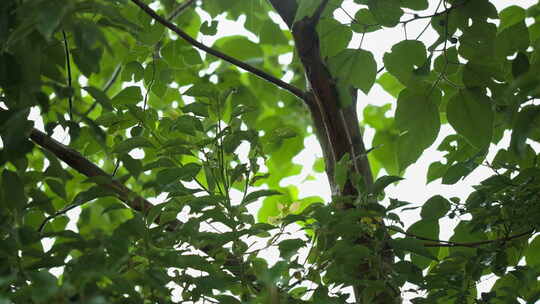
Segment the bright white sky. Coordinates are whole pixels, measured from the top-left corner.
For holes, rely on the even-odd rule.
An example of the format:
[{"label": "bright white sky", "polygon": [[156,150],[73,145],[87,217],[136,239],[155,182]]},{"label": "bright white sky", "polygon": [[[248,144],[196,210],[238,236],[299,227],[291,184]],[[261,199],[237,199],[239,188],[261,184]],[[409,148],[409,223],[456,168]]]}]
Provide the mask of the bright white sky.
[{"label": "bright white sky", "polygon": [[[420,205],[433,195],[440,194],[447,198],[454,197],[466,198],[472,190],[471,186],[476,184],[493,173],[485,167],[479,168],[463,181],[451,186],[442,185],[439,180],[426,185],[426,174],[429,164],[442,159],[442,153],[435,150],[439,142],[453,131],[448,125],[442,127],[438,140],[432,147],[425,151],[419,161],[408,169],[403,180],[397,186],[393,185],[387,188],[387,196]],[[293,160],[305,167],[300,175],[286,179],[281,185],[294,184],[299,187],[301,197],[317,195],[328,201],[330,200],[330,191],[325,175],[311,172],[312,165],[316,158],[322,156],[322,152],[314,136],[305,140],[306,149]],[[383,54],[390,49],[392,45],[404,39],[404,32],[402,27],[365,34],[362,48],[372,51],[380,68]],[[375,85],[367,96],[359,92],[358,114],[362,117],[363,107],[368,104],[379,105],[393,103],[395,108],[395,100],[379,86]],[[237,22],[227,21],[220,22],[217,37],[239,34],[248,34],[242,27],[245,18],[241,17]],[[513,5],[528,7],[537,1],[531,0],[516,0],[512,1],[498,0],[492,0],[499,11],[508,6]],[[407,28],[407,36],[414,39],[430,19],[426,19],[408,23]],[[451,234],[457,220],[442,219],[440,239],[447,239]],[[418,211],[408,211],[401,214],[403,220],[408,226],[419,219]],[[428,45],[438,37],[431,28],[424,33],[422,40]],[[343,7],[352,17],[359,7],[351,0],[347,0]],[[61,142],[68,143],[69,139],[68,134],[57,129],[53,137]],[[439,0],[430,0],[430,9],[418,15],[429,15],[433,13]],[[39,118],[38,113],[34,110],[30,116],[36,119],[36,128],[43,129],[43,125]],[[495,280],[490,279],[480,284],[480,289],[484,291],[488,290]],[[267,251],[264,256],[271,261],[277,259],[278,251]],[[345,13],[337,11],[335,16],[344,23],[350,22]],[[79,208],[68,212],[69,218],[76,219],[80,212]],[[373,134],[372,130],[368,130],[365,135],[365,140],[368,146],[371,141]],[[357,33],[351,42],[350,47],[358,47],[360,39]],[[200,37],[201,41],[210,45],[216,38],[208,37]],[[250,204],[251,211],[255,214],[261,203]],[[309,174],[316,176],[316,180],[304,182]],[[74,221],[69,224],[68,229],[77,230]],[[506,135],[501,144],[506,147],[509,141]],[[202,13],[202,18],[209,21],[209,15]],[[256,41],[256,37],[250,33],[249,38]],[[495,156],[491,153],[487,159],[491,159]],[[282,60],[287,60],[286,55]]]}]

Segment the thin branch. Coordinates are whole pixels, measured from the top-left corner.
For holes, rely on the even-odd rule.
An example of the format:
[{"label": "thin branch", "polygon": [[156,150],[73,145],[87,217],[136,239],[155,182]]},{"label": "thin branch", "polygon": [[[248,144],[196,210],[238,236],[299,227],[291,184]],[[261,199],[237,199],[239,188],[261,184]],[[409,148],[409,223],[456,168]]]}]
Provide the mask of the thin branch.
[{"label": "thin branch", "polygon": [[307,97],[304,91],[289,84],[261,70],[230,56],[203,44],[199,42],[172,23],[158,14],[140,0],[130,0],[156,21],[176,33],[180,37],[193,46],[207,53],[223,60],[247,71],[289,92],[303,100]]},{"label": "thin branch", "polygon": [[[70,89],[72,89],[72,76],[70,58],[70,54],[69,47],[65,31],[63,29],[62,32],[66,58],[67,80],[67,84]],[[70,94],[68,98],[69,108],[69,116],[71,121],[73,121],[73,113],[72,109],[73,107],[72,100],[73,102],[72,94],[73,90],[70,90]]]},{"label": "thin branch", "polygon": [[[121,68],[122,70],[122,65],[118,64],[113,72],[111,76],[105,85],[102,91],[105,93],[109,90],[117,79],[120,74]],[[92,104],[81,116],[85,117],[94,110],[95,107],[97,106],[98,102],[96,99]]]},{"label": "thin branch", "polygon": [[167,16],[167,20],[171,21],[177,17],[182,13],[191,5],[195,3],[195,0],[187,0],[182,3],[177,7]]},{"label": "thin branch", "polygon": [[[110,177],[112,182],[100,185],[111,190],[117,194],[118,198],[131,208],[144,213],[154,205],[137,194],[118,181],[113,180],[111,176],[94,164],[88,160],[78,152],[69,147],[64,145],[48,136],[44,133],[36,129],[32,129],[29,137],[34,142],[46,150],[52,153],[71,167],[80,173],[88,177],[101,176]],[[231,255],[226,258],[226,262],[222,265],[236,275],[239,275],[238,270],[239,267],[246,267],[243,261]],[[167,223],[165,227],[167,231],[174,232],[182,223],[176,219]],[[202,247],[195,247],[210,256],[214,256],[210,253],[216,249],[216,248],[209,245]],[[157,224],[161,223],[160,215],[153,221]]]},{"label": "thin branch", "polygon": [[42,222],[38,230],[40,233],[44,231],[43,230],[46,224],[51,220],[61,215],[63,215],[67,213],[69,211],[81,205],[82,204],[75,203],[73,204],[71,204],[64,208],[45,218]]},{"label": "thin branch", "polygon": [[496,239],[473,242],[455,242],[435,239],[418,236],[414,234],[410,233],[391,227],[385,227],[389,230],[391,230],[419,240],[427,241],[430,243],[423,243],[424,247],[466,247],[473,248],[478,247],[484,245],[495,243],[502,243],[519,238],[530,235],[534,233],[535,229],[531,229],[521,233],[514,235]]},{"label": "thin branch", "polygon": [[[111,182],[108,184],[103,184],[101,185],[111,190],[117,194],[120,200],[133,209],[137,211],[144,212],[153,206],[150,202],[136,194],[118,181],[112,180],[111,176],[94,164],[88,160],[78,152],[67,146],[51,138],[44,133],[36,129],[32,129],[30,135],[30,139],[45,149],[52,153],[71,167],[80,173],[88,177],[102,176],[111,177]],[[175,226],[181,225],[181,222],[177,221],[172,225],[168,225],[168,229],[174,229]],[[157,219],[157,223],[159,224],[159,219]]]}]

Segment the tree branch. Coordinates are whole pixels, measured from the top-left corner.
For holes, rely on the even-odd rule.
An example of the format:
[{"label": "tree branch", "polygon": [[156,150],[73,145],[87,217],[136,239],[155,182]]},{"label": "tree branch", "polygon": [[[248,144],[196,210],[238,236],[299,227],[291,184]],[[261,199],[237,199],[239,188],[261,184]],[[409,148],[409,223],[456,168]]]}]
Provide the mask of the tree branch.
[{"label": "tree branch", "polygon": [[186,0],[177,7],[167,16],[167,20],[173,20],[181,14],[186,9],[191,5],[195,3],[195,0]]},{"label": "tree branch", "polygon": [[[119,199],[131,208],[137,211],[145,212],[154,205],[128,188],[124,185],[116,180],[112,180],[111,176],[73,149],[51,138],[44,133],[34,128],[31,132],[29,137],[34,142],[43,148],[49,151],[78,172],[88,177],[99,176],[105,176],[111,178],[110,184],[101,184],[101,186],[108,188],[117,194]],[[241,276],[240,269],[248,269],[249,266],[233,255],[229,255],[224,262],[223,266],[236,276]],[[175,231],[183,223],[176,219],[166,224],[165,229],[171,232]],[[214,256],[210,253],[217,248],[210,245],[199,247],[192,245],[196,248],[200,250],[212,258]],[[153,221],[157,224],[161,223],[160,215]],[[60,212],[67,211],[62,209]]]},{"label": "tree branch", "polygon": [[172,23],[158,14],[140,0],[130,0],[156,21],[176,33],[180,37],[195,47],[209,54],[221,59],[247,71],[289,92],[303,100],[305,99],[305,93],[304,91],[289,84],[261,70],[217,50],[207,46],[199,42]]},{"label": "tree branch", "polygon": [[487,240],[474,242],[457,242],[447,241],[429,238],[418,236],[414,234],[406,232],[402,230],[391,227],[387,227],[388,230],[391,230],[419,240],[428,241],[430,243],[423,243],[424,247],[466,247],[473,248],[489,244],[509,241],[526,236],[530,235],[534,233],[535,229],[531,229],[521,233],[510,236],[505,237],[491,240]]},{"label": "tree branch", "polygon": [[286,0],[268,0],[273,8],[278,13],[289,28],[290,29],[292,29],[293,24],[295,15],[296,15],[297,5],[296,1]]},{"label": "tree branch", "polygon": [[[32,129],[30,135],[30,139],[45,149],[52,153],[71,167],[80,173],[88,177],[103,176],[110,177],[112,181],[108,184],[103,184],[101,185],[111,190],[117,194],[119,199],[131,208],[140,212],[144,212],[154,206],[150,202],[135,193],[118,181],[112,180],[111,176],[94,164],[88,160],[77,151],[51,138],[46,134],[36,129]],[[171,224],[167,225],[167,230],[173,230],[182,223],[176,220]],[[156,224],[160,224],[159,216],[156,220]]]}]

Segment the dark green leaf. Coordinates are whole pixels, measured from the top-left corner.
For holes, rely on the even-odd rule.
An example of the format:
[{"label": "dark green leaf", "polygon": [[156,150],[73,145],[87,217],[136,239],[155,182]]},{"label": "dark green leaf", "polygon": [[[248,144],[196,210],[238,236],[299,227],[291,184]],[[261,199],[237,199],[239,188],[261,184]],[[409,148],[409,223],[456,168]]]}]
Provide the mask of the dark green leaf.
[{"label": "dark green leaf", "polygon": [[450,209],[450,204],[443,196],[437,195],[432,197],[427,201],[426,201],[422,207],[421,214],[421,218],[428,220],[434,220],[439,219],[445,216]]},{"label": "dark green leaf", "polygon": [[199,172],[201,168],[201,166],[195,163],[189,163],[179,168],[170,168],[162,170],[158,172],[156,178],[160,184],[169,184],[180,180],[187,181],[192,181]]},{"label": "dark green leaf", "polygon": [[242,202],[242,205],[246,205],[253,202],[262,197],[264,197],[276,195],[281,195],[282,193],[278,191],[272,190],[257,190],[246,195]]},{"label": "dark green leaf", "polygon": [[386,187],[393,183],[398,181],[403,180],[403,178],[398,176],[382,176],[376,180],[372,188],[372,193],[377,194],[382,193]]},{"label": "dark green leaf", "polygon": [[447,108],[447,117],[449,122],[456,131],[467,139],[471,144],[479,149],[483,149],[487,147],[491,141],[493,125],[493,113],[491,109],[491,103],[490,99],[479,91],[465,90],[461,90],[449,101]]},{"label": "dark green leaf", "polygon": [[411,238],[400,238],[398,239],[393,239],[389,241],[391,247],[397,250],[407,251],[409,252],[418,254],[429,259],[437,261],[437,257],[434,256],[428,249],[424,247],[424,243],[423,241]]},{"label": "dark green leaf", "polygon": [[332,74],[339,81],[343,81],[352,85],[360,89],[367,94],[370,90],[375,81],[377,69],[375,60],[371,52],[360,49],[355,50],[347,49],[339,53],[337,56],[330,58],[328,63]]},{"label": "dark green leaf", "polygon": [[415,40],[404,40],[393,46],[390,53],[385,53],[383,59],[386,69],[399,80],[402,84],[409,85],[409,82],[414,80],[413,75],[413,71],[424,65],[427,59],[426,49],[422,42]]},{"label": "dark green leaf", "polygon": [[294,254],[298,253],[300,248],[305,246],[306,242],[300,239],[288,239],[290,240],[285,240],[280,242],[278,246],[280,251],[280,256],[285,259],[289,259]]},{"label": "dark green leaf", "polygon": [[111,103],[114,105],[133,105],[143,100],[140,87],[136,86],[130,86],[125,88],[117,94],[112,98]]},{"label": "dark green leaf", "polygon": [[2,201],[6,208],[13,210],[21,210],[26,207],[27,199],[24,189],[24,185],[22,181],[19,176],[15,172],[5,169],[4,169],[2,173]]},{"label": "dark green leaf", "polygon": [[370,10],[373,14],[375,18],[382,26],[391,27],[397,25],[403,13],[402,9],[400,7],[400,0],[368,0],[367,4]]},{"label": "dark green leaf", "polygon": [[352,37],[352,33],[350,28],[342,24],[334,19],[322,19],[317,26],[317,30],[320,41],[321,47],[321,55],[324,57],[332,57],[338,54],[347,47]]},{"label": "dark green leaf", "polygon": [[351,25],[352,30],[359,33],[367,33],[375,31],[381,29],[381,28],[378,22],[375,18],[370,10],[365,8],[362,8],[356,12],[354,17],[354,21]]},{"label": "dark green leaf", "polygon": [[415,91],[408,89],[403,90],[399,96],[395,117],[396,125],[402,133],[399,138],[398,143],[398,160],[401,172],[409,165],[418,159],[422,152],[434,142],[438,134],[440,127],[440,123],[438,107],[441,97],[439,90],[426,88],[420,91]]},{"label": "dark green leaf", "polygon": [[116,144],[113,150],[113,152],[121,154],[123,153],[127,153],[134,149],[139,148],[154,148],[153,144],[146,138],[146,137],[139,136],[135,137],[129,138]]}]

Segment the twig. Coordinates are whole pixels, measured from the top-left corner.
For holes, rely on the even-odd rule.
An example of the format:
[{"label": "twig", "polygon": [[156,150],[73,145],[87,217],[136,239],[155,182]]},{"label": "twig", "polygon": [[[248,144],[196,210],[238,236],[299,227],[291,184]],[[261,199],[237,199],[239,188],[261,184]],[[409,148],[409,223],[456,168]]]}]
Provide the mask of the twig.
[{"label": "twig", "polygon": [[289,92],[303,100],[306,98],[306,93],[302,90],[291,85],[261,70],[239,60],[203,44],[199,42],[172,23],[158,14],[140,0],[130,0],[156,21],[176,33],[180,37],[195,47],[209,54],[221,59],[247,71]]},{"label": "twig", "polygon": [[[107,184],[100,185],[111,190],[117,194],[119,199],[132,209],[143,213],[153,206],[149,201],[143,198],[116,180],[112,180],[111,176],[94,164],[88,160],[78,152],[69,147],[64,145],[48,136],[44,133],[36,129],[32,129],[29,138],[37,144],[53,154],[78,172],[88,177],[102,176],[111,177],[111,182]],[[236,275],[239,275],[237,269],[240,267],[245,267],[244,262],[234,256],[231,255],[226,257],[226,262],[222,265]],[[172,232],[183,223],[176,219],[166,224],[165,230]],[[198,249],[210,256],[215,249],[212,245],[208,245],[203,247],[194,246]],[[160,225],[161,219],[159,215],[153,222]]]},{"label": "twig", "polygon": [[70,89],[70,94],[68,98],[69,108],[69,116],[71,121],[73,121],[73,115],[72,106],[73,108],[72,99],[72,76],[70,58],[70,54],[69,47],[66,35],[65,30],[62,30],[63,39],[66,57],[66,61],[67,75],[68,79],[67,80],[67,84]]},{"label": "twig", "polygon": [[[121,64],[118,64],[113,72],[111,76],[105,85],[102,92],[106,93],[112,86],[118,77],[120,73],[122,66]],[[92,105],[81,115],[85,117],[94,110],[98,103],[96,99],[92,104]]]},{"label": "twig", "polygon": [[82,204],[71,204],[64,208],[49,216],[45,218],[38,229],[38,230],[40,233],[44,231],[43,230],[46,224],[51,220],[61,215],[65,214],[69,211],[81,205]]},{"label": "twig", "polygon": [[194,0],[187,0],[182,3],[177,7],[168,15],[167,20],[169,20],[171,21],[180,15],[186,9],[196,1]]},{"label": "twig", "polygon": [[531,229],[521,233],[514,235],[496,239],[473,242],[455,242],[435,239],[414,235],[416,234],[409,233],[402,230],[396,229],[392,227],[385,227],[389,230],[391,230],[419,240],[428,241],[431,243],[423,243],[424,247],[466,247],[473,248],[493,243],[504,242],[523,237],[534,233],[535,229]]}]

